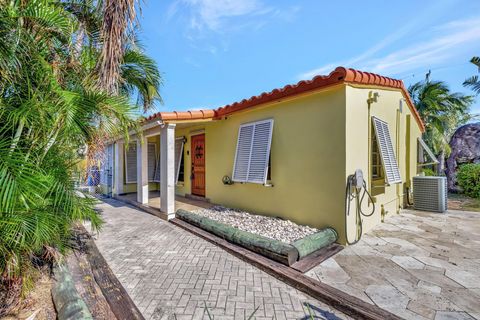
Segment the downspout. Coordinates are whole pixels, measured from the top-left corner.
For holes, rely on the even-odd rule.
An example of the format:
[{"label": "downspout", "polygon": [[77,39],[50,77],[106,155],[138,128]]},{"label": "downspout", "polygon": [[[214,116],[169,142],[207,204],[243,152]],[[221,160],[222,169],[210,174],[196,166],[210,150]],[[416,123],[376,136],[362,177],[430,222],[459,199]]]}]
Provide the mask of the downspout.
[{"label": "downspout", "polygon": [[407,114],[406,117],[406,135],[405,133],[406,141],[406,150],[405,157],[406,171],[405,169],[406,175],[406,180],[404,193],[405,193],[407,197],[407,201],[402,202],[407,205],[411,205],[410,202],[410,193],[409,195],[411,188],[411,159],[410,161],[411,155],[411,116]]},{"label": "downspout", "polygon": [[[400,104],[399,108],[396,111],[396,156],[399,167],[400,167],[400,117],[402,110],[402,100],[400,100],[399,104]],[[400,199],[401,195],[400,194],[400,190],[401,184],[397,182],[396,187],[396,213],[399,214],[400,212],[400,205],[401,201]]]}]

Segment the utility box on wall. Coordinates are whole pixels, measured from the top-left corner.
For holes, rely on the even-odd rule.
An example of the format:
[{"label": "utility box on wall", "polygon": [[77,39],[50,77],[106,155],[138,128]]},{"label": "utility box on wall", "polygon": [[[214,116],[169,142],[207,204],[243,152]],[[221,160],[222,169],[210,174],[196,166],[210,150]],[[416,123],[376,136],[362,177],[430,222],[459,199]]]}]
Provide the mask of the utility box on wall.
[{"label": "utility box on wall", "polygon": [[413,192],[414,208],[418,210],[443,213],[447,210],[447,198],[448,194],[446,177],[428,176],[417,176],[413,178]]}]

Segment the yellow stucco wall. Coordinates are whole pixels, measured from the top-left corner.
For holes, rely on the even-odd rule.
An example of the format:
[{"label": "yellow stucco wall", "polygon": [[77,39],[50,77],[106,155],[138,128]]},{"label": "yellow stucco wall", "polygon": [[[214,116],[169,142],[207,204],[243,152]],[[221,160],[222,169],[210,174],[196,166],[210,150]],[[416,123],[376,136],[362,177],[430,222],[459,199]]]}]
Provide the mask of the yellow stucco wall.
[{"label": "yellow stucco wall", "polygon": [[[223,120],[208,123],[190,128],[177,128],[175,136],[187,136],[187,142],[184,150],[185,162],[185,181],[184,186],[177,187],[177,194],[190,193],[190,155],[185,154],[190,149],[191,133],[203,129],[206,137],[206,196],[211,202],[260,214],[285,218],[299,223],[319,227],[332,226],[341,233],[343,229],[343,199],[345,167],[345,93],[343,85],[288,101],[272,104],[246,112],[236,113]],[[244,184],[224,185],[221,178],[225,175],[232,176],[236,144],[239,126],[244,123],[270,118],[274,119],[271,153],[271,187],[255,184]]]},{"label": "yellow stucco wall", "polygon": [[[397,90],[388,90],[384,88],[367,88],[347,86],[346,91],[346,158],[346,174],[343,181],[346,181],[348,175],[354,173],[356,169],[362,169],[370,192],[372,191],[370,171],[370,147],[372,131],[370,117],[375,116],[388,123],[397,161],[399,166],[402,183],[374,189],[376,210],[372,217],[363,217],[363,229],[365,233],[381,221],[381,206],[383,205],[389,215],[396,214],[407,198],[404,198],[406,187],[411,185],[411,178],[416,175],[417,155],[417,138],[421,136],[421,131],[410,109],[404,100],[401,92]],[[349,220],[349,239],[353,240],[355,231],[354,219],[355,215],[355,208],[353,204]],[[370,109],[367,101],[370,92],[379,92],[377,102],[370,103]],[[365,212],[370,212],[371,208],[366,200],[363,207]],[[400,102],[402,106],[400,113]],[[409,129],[406,127],[409,122]]]},{"label": "yellow stucco wall", "polygon": [[[205,133],[206,149],[206,197],[213,203],[264,215],[281,217],[295,222],[320,228],[329,226],[338,231],[341,243],[345,243],[345,219],[344,204],[346,178],[357,169],[362,169],[370,192],[370,169],[371,115],[388,122],[403,183],[378,189],[375,196],[376,212],[372,217],[364,218],[364,233],[381,221],[381,205],[390,214],[395,214],[405,200],[403,196],[406,188],[417,171],[417,138],[421,136],[419,127],[407,104],[403,101],[402,113],[399,109],[402,93],[397,90],[346,85],[338,85],[333,87],[284,101],[272,103],[246,111],[235,113],[222,120],[193,124],[177,124],[176,137],[186,137],[187,141],[184,147],[184,181],[176,185],[176,195],[191,194],[191,157],[190,150],[191,136],[200,133]],[[233,166],[239,126],[244,123],[266,119],[274,119],[271,153],[271,187],[255,184],[245,184],[223,185],[222,176],[232,176]],[[348,224],[349,238],[353,240],[355,229],[355,207],[353,203]],[[367,100],[370,91],[379,93],[378,101],[368,106]],[[136,184],[124,185],[125,192],[136,192]],[[147,134],[160,131],[157,127],[149,130]],[[159,136],[148,138],[158,143]],[[150,189],[157,189],[159,185],[155,183]],[[365,200],[365,212],[369,209]]]}]

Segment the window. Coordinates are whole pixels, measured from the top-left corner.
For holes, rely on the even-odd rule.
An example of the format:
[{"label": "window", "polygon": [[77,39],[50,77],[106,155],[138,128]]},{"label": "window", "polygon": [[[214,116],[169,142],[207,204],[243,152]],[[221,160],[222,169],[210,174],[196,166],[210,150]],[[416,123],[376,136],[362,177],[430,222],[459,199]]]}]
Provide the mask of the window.
[{"label": "window", "polygon": [[262,184],[266,184],[268,172],[270,156],[270,151],[273,127],[273,119],[269,119],[251,123],[242,124],[239,129],[234,165],[233,172],[233,181],[238,182],[245,182]]},{"label": "window", "polygon": [[[422,138],[418,138],[417,143],[418,164],[423,165],[427,165],[436,164],[439,162],[438,161],[431,149],[428,146]],[[428,159],[429,157],[430,161]]]},{"label": "window", "polygon": [[376,134],[372,134],[372,144],[371,148],[372,152],[372,160],[371,165],[372,179],[374,180],[383,179],[384,175],[381,157],[377,139]]},{"label": "window", "polygon": [[183,154],[184,142],[185,138],[184,137],[180,137],[175,140],[175,164],[176,184],[180,181],[184,182],[184,158]]},{"label": "window", "polygon": [[157,147],[156,143],[148,143],[147,155],[148,167],[148,181],[152,183],[155,179],[155,173],[157,161]]},{"label": "window", "polygon": [[137,181],[137,161],[136,142],[132,142],[134,143],[129,143],[128,147],[125,151],[125,164],[126,174],[125,179],[126,177],[126,183],[136,183]]},{"label": "window", "polygon": [[[184,161],[183,157],[184,143],[184,137],[180,137],[175,139],[175,168],[174,167],[175,172],[175,180],[177,184],[178,182],[179,181],[184,181]],[[160,156],[158,156],[157,160],[157,164],[155,169],[154,180],[152,181],[159,182],[160,182]]]},{"label": "window", "polygon": [[[389,128],[387,123],[375,117],[372,117],[373,124],[375,133],[376,143],[378,147],[378,152],[380,155],[383,170],[386,180],[387,184],[401,183],[401,178],[393,147],[390,133]],[[372,155],[372,165],[374,164],[373,155]],[[374,149],[372,144],[372,152],[373,154]],[[372,166],[372,176],[374,171]],[[379,174],[378,170],[376,174]]]}]

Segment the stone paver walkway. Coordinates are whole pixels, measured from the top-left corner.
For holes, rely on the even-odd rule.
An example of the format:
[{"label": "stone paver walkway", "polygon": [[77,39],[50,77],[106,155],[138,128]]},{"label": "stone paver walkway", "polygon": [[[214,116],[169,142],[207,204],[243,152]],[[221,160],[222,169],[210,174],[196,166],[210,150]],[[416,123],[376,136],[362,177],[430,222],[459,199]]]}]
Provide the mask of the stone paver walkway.
[{"label": "stone paver walkway", "polygon": [[385,222],[366,234],[358,244],[350,246],[307,273],[310,277],[324,282],[368,302],[373,303],[406,319],[460,319],[464,320],[480,319],[480,213],[456,211],[449,211],[445,214],[430,213],[405,210],[402,214],[389,217]]},{"label": "stone paver walkway", "polygon": [[112,269],[146,319],[210,319],[205,312],[205,304],[214,319],[246,319],[258,308],[253,319],[311,319],[304,304],[309,304],[311,312],[315,314],[314,319],[347,319],[345,315],[306,295],[264,272],[237,258],[214,245],[174,225],[115,200],[109,200],[97,206],[103,211],[102,215],[105,223],[95,242]]}]

